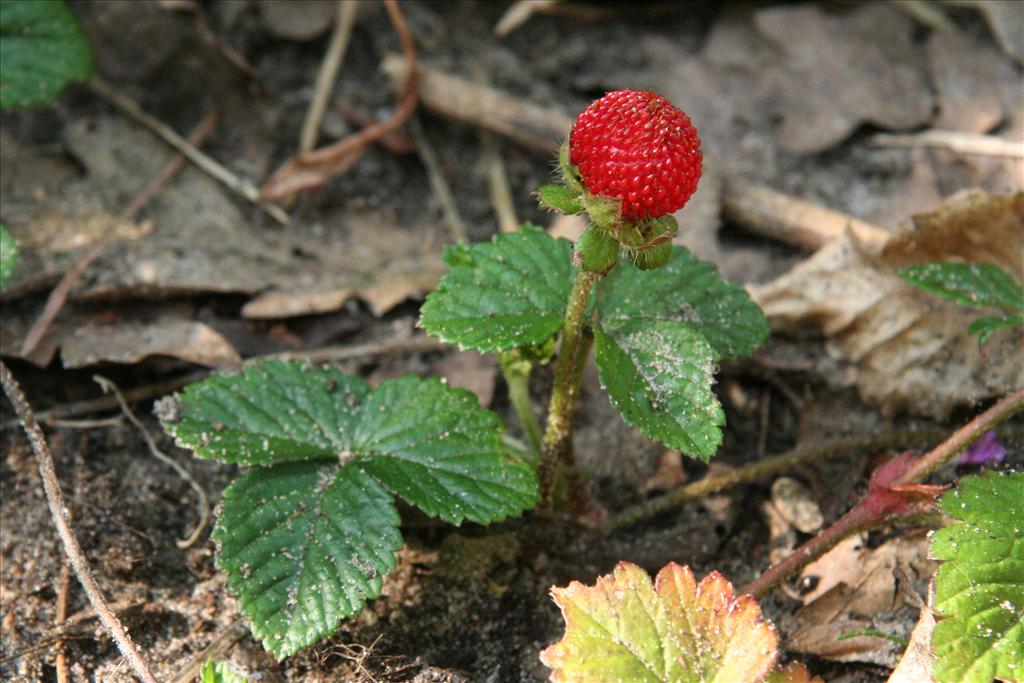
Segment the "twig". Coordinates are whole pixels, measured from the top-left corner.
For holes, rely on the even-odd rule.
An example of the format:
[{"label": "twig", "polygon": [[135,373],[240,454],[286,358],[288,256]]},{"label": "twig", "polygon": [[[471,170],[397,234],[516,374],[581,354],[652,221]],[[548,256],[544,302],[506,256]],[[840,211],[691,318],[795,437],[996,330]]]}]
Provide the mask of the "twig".
[{"label": "twig", "polygon": [[927,444],[943,436],[946,430],[932,428],[911,431],[901,430],[879,434],[837,439],[798,447],[784,453],[748,464],[726,473],[701,479],[676,489],[660,497],[629,507],[612,517],[607,526],[607,531],[613,531],[636,523],[739,484],[751,482],[775,474],[792,469],[809,462],[834,458],[865,450],[874,450],[890,447]]},{"label": "twig", "polygon": [[928,130],[920,133],[903,135],[879,133],[870,138],[869,143],[875,146],[916,147],[935,147],[947,149],[960,154],[968,154],[1015,158],[1024,158],[1024,142],[1009,140],[996,136],[945,130]]},{"label": "twig", "polygon": [[94,75],[88,83],[91,89],[112,104],[146,127],[172,147],[180,152],[202,170],[245,199],[257,205],[281,224],[287,224],[289,219],[286,213],[278,206],[264,202],[260,196],[259,190],[250,182],[240,177],[192,145],[166,124],[144,111],[138,104],[116,89],[99,76]]},{"label": "twig", "polygon": [[493,29],[494,36],[500,38],[507,35],[517,28],[526,23],[534,13],[541,13],[549,9],[561,0],[516,0],[503,14]]},{"label": "twig", "polygon": [[[803,544],[784,559],[770,568],[740,591],[759,599],[832,548],[840,541],[854,533],[866,531],[892,523],[905,516],[894,511],[885,500],[874,499],[870,490],[861,502],[831,525]],[[936,447],[918,459],[904,472],[892,480],[888,487],[893,490],[919,483],[935,470],[948,463],[982,435],[1015,413],[1024,409],[1024,388],[1007,396],[960,428]],[[911,510],[911,516],[922,514],[920,510]]]},{"label": "twig", "polygon": [[404,57],[408,70],[395,112],[385,121],[368,127],[333,144],[317,150],[300,154],[287,162],[274,172],[260,190],[262,197],[269,200],[277,199],[301,190],[322,185],[331,177],[347,171],[372,142],[383,135],[401,126],[415,109],[418,95],[418,79],[416,75],[416,52],[414,42],[396,0],[385,0],[385,6],[402,45]]},{"label": "twig", "polygon": [[468,235],[447,181],[444,177],[440,162],[425,132],[419,119],[416,115],[412,115],[409,120],[409,130],[416,143],[418,153],[423,164],[427,171],[429,183],[434,194],[441,206],[454,242],[463,243],[468,241]]},{"label": "twig", "polygon": [[[555,152],[571,129],[571,119],[560,112],[536,105],[489,86],[485,86],[422,64],[417,67],[420,81],[420,101],[427,109],[450,119],[495,132],[530,148],[547,153]],[[393,81],[400,82],[410,75],[409,65],[396,55],[389,55],[383,61],[382,68]]]},{"label": "twig", "polygon": [[0,360],[0,384],[16,412],[28,437],[38,461],[38,465],[52,518],[75,573],[83,587],[89,600],[108,632],[115,641],[121,653],[129,663],[139,679],[147,683],[158,683],[156,679],[122,625],[105,600],[86,559],[70,526],[64,501],[46,440],[19,385],[4,363]]},{"label": "twig", "polygon": [[487,174],[490,200],[493,208],[500,232],[504,233],[517,231],[520,224],[515,209],[505,164],[494,136],[489,131],[480,131],[480,137]]},{"label": "twig", "polygon": [[248,632],[243,623],[235,623],[230,625],[217,634],[208,646],[191,658],[172,677],[168,683],[192,683],[199,675],[203,666],[208,661],[217,659],[225,653]]},{"label": "twig", "polygon": [[880,247],[888,239],[889,233],[882,228],[837,211],[778,192],[770,188],[738,178],[728,178],[724,185],[722,199],[724,216],[760,235],[812,251],[817,250],[850,230],[861,242],[870,247]]},{"label": "twig", "polygon": [[[67,608],[71,574],[71,565],[66,562],[62,564],[59,580],[59,587],[57,596],[55,620],[59,624],[63,623],[67,615]],[[58,683],[70,683],[66,653],[64,647],[63,637],[54,644],[55,665]]]},{"label": "twig", "polygon": [[326,108],[352,33],[359,4],[350,0],[337,0],[337,11],[334,29],[316,80],[315,91],[300,136],[300,152],[309,152],[315,147]]},{"label": "twig", "polygon": [[124,414],[141,433],[152,455],[171,468],[192,487],[197,497],[198,520],[194,529],[186,538],[177,540],[176,545],[182,549],[190,548],[198,539],[208,524],[210,512],[208,497],[205,491],[186,469],[175,460],[166,455],[157,445],[150,432],[130,408],[115,383],[108,379],[99,375],[94,375],[93,379],[105,393],[112,393],[117,399]]},{"label": "twig", "polygon": [[[99,257],[110,241],[102,241],[93,245],[65,274],[57,285],[51,292],[40,316],[33,324],[23,341],[20,356],[28,356],[36,348],[63,307],[82,274],[95,259]],[[138,212],[159,188],[182,167],[184,155],[178,152],[157,175],[132,201],[121,213],[121,217],[134,222]],[[205,116],[189,136],[189,142],[197,147],[213,129],[219,114],[214,110]]]}]

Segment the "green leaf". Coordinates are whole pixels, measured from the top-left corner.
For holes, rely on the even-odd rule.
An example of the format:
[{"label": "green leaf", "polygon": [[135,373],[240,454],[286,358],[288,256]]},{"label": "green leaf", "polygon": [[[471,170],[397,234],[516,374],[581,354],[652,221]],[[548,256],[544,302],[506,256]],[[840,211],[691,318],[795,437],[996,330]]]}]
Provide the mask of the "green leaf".
[{"label": "green leaf", "polygon": [[338,458],[353,451],[351,438],[358,415],[358,409],[370,393],[370,387],[360,379],[328,366],[318,367],[302,362],[273,362],[250,365],[239,375],[216,376],[189,386],[179,396],[161,401],[157,407],[165,429],[182,447],[192,449],[198,457],[232,463],[264,465],[280,462]]},{"label": "green leaf", "polygon": [[607,683],[626,681],[633,683],[757,683],[772,674],[774,682],[811,681],[800,664],[773,671],[778,654],[778,635],[751,596],[735,596],[733,586],[718,573],[711,573],[698,584],[689,568],[671,562],[659,572],[653,585],[644,569],[621,561],[610,575],[599,577],[593,588],[575,581],[565,588],[554,587],[551,592],[567,624],[563,639],[540,653],[542,663],[553,669],[552,682]]},{"label": "green leaf", "polygon": [[198,456],[230,462],[272,466],[252,468],[227,489],[214,535],[218,565],[228,573],[228,588],[238,597],[242,611],[252,622],[253,632],[276,657],[283,658],[333,632],[341,621],[379,593],[382,577],[394,568],[394,553],[402,544],[391,493],[401,496],[424,511],[457,525],[466,519],[487,524],[534,506],[539,498],[535,473],[527,463],[511,455],[503,441],[504,427],[497,415],[482,408],[472,393],[448,387],[439,380],[408,377],[385,381],[374,391],[363,381],[334,369],[301,362],[271,361],[246,367],[241,374],[209,378],[160,403],[156,409],[166,430]]},{"label": "green leaf", "polygon": [[552,238],[539,228],[527,225],[521,231],[496,236],[492,242],[477,244],[449,259],[450,271],[427,298],[421,310],[419,325],[432,335],[445,341],[481,351],[494,351],[542,343],[561,329],[574,274],[571,258],[571,244],[565,240]]},{"label": "green leaf", "polygon": [[537,189],[537,195],[541,208],[558,211],[568,215],[580,213],[584,210],[579,200],[580,193],[562,184],[546,184]]},{"label": "green leaf", "polygon": [[994,265],[982,263],[948,263],[936,262],[901,268],[899,275],[908,282],[927,292],[934,294],[945,300],[952,301],[965,306],[1001,308],[1011,312],[1024,312],[1024,290],[1005,271]]},{"label": "green leaf", "polygon": [[1024,326],[1024,316],[1018,315],[1001,317],[987,316],[979,318],[972,322],[968,329],[968,334],[979,334],[979,344],[983,345],[987,343],[989,337],[995,332],[1002,329]]},{"label": "green leaf", "polygon": [[0,5],[0,105],[3,109],[50,104],[68,82],[88,80],[93,70],[93,63],[88,41],[71,12],[61,0],[4,0]]},{"label": "green leaf", "polygon": [[748,355],[761,345],[768,336],[769,328],[764,314],[741,286],[722,279],[714,265],[699,260],[687,250],[677,245],[668,264],[661,269],[644,271],[623,263],[602,282],[598,290],[600,315],[603,325],[623,321],[673,321],[683,323],[700,333],[714,349],[719,359]]},{"label": "green leaf", "polygon": [[204,665],[201,674],[201,683],[249,683],[248,679],[234,672],[230,665],[225,662],[215,662],[211,660]]},{"label": "green leaf", "polygon": [[612,328],[604,322],[596,329],[596,359],[602,383],[626,422],[637,427],[647,436],[705,461],[713,456],[721,442],[724,414],[711,388],[715,363],[715,352],[699,332],[686,322],[652,319],[621,322]]},{"label": "green leaf", "polygon": [[537,484],[532,469],[522,461],[509,455],[503,443],[504,425],[495,413],[481,408],[475,395],[465,390],[450,388],[437,379],[422,380],[413,376],[383,382],[360,411],[360,420],[353,437],[355,452],[368,454],[361,466],[394,492],[425,512],[455,524],[465,519],[485,524],[514,515],[538,502]]},{"label": "green leaf", "polygon": [[932,555],[943,562],[935,576],[934,608],[941,619],[936,625],[931,642],[937,658],[932,674],[940,682],[988,683],[995,678],[1010,681],[1024,681],[1024,473],[989,474],[964,478],[957,489],[944,495],[940,504],[943,511],[961,522],[935,532],[931,548]]},{"label": "green leaf", "polygon": [[3,287],[13,275],[16,269],[19,254],[18,245],[12,234],[0,223],[0,287]]},{"label": "green leaf", "polygon": [[483,524],[513,515],[536,503],[537,485],[530,466],[509,455],[503,443],[504,425],[493,412],[481,408],[475,396],[466,390],[450,388],[437,379],[402,378],[385,381],[374,391],[358,378],[329,367],[317,367],[301,361],[272,361],[248,366],[240,375],[214,377],[189,386],[179,397],[161,402],[157,409],[167,432],[183,447],[192,449],[200,457],[235,463],[265,465],[295,461],[319,460],[358,464],[393,491],[428,513],[457,524],[466,518]]},{"label": "green leaf", "polygon": [[252,632],[280,660],[334,632],[342,619],[360,611],[367,598],[378,596],[384,576],[393,571],[402,540],[398,527],[400,518],[386,489],[354,463],[342,466],[335,462],[302,462],[250,469],[226,489],[213,537],[218,546],[217,565],[228,574],[227,587],[238,599],[241,610],[252,622]]}]

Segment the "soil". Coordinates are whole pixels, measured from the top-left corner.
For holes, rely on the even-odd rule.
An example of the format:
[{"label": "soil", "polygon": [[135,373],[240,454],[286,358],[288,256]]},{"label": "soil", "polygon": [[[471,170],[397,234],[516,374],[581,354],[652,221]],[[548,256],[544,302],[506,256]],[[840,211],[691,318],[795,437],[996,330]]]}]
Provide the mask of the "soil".
[{"label": "soil", "polygon": [[[526,517],[491,526],[447,527],[403,508],[404,548],[382,594],[332,637],[278,664],[247,632],[219,655],[256,681],[543,681],[549,676],[537,653],[560,637],[563,622],[547,591],[575,579],[588,584],[624,559],[655,572],[670,560],[689,565],[699,577],[717,569],[739,587],[767,568],[771,539],[761,504],[771,498],[770,480],[670,511],[614,534],[602,535],[569,522]],[[173,11],[154,2],[72,4],[91,38],[99,72],[172,128],[187,132],[214,105],[224,114],[203,150],[246,177],[263,178],[294,151],[328,34],[303,42],[276,36],[256,1],[228,0],[198,4],[200,11]],[[226,629],[245,623],[214,564],[208,532],[189,550],[176,546],[197,521],[192,489],[151,454],[138,430],[122,418],[110,424],[55,423],[46,427],[76,532],[105,592],[160,680],[167,681]],[[401,4],[425,63],[563,112],[575,112],[607,89],[631,84],[696,92],[674,68],[706,48],[713,28],[746,6],[722,8],[716,3],[566,3],[565,13],[538,15],[500,41],[491,31],[509,5],[503,2],[419,2]],[[884,415],[845,385],[818,332],[774,337],[754,359],[723,364],[716,387],[729,425],[716,465],[736,467],[809,441],[936,424],[906,415]],[[894,226],[918,207],[909,183],[918,167],[915,152],[867,145],[878,124],[865,120],[829,150],[802,154],[783,149],[775,136],[778,114],[748,110],[713,128],[708,140],[721,167],[832,208]],[[56,681],[54,628],[64,557],[49,515],[32,452],[4,402],[0,468],[2,677],[12,681]],[[344,344],[387,344],[409,338],[418,312],[416,296],[379,316],[357,299],[325,314],[267,321],[242,318],[249,291],[179,291],[72,303],[73,313],[87,319],[170,315],[182,308],[223,335],[242,356]],[[447,239],[443,217],[419,157],[373,147],[351,170],[320,190],[300,197],[286,233],[251,205],[235,202],[242,223],[269,242],[297,233],[314,246],[339,225],[349,231],[361,215],[383,216],[408,243]],[[610,514],[658,494],[642,492],[664,450],[621,423],[590,367],[585,376],[575,447],[596,499]],[[5,340],[4,357],[39,412],[99,396],[92,374],[107,375],[127,390],[185,376],[199,368],[165,356],[65,370],[58,356],[38,364],[14,358]],[[473,242],[490,238],[497,230],[487,189],[480,137],[475,130],[426,112],[419,115]],[[49,111],[3,113],[3,135],[88,179],[92,169],[66,145],[71,126],[95,126],[117,114],[84,87],[74,86]],[[333,98],[380,119],[390,114],[395,96],[379,60],[399,47],[384,12],[368,7],[358,19]],[[134,680],[72,577],[63,646],[74,682]],[[769,280],[806,256],[801,251],[751,236],[714,213],[711,232],[722,272],[743,281]],[[866,476],[881,454],[865,451],[788,473],[808,485],[828,522],[838,517],[866,489]],[[499,139],[519,218],[547,225],[529,192],[550,178],[550,157]],[[427,375],[457,352],[438,350],[358,358],[341,365],[373,381],[409,372]],[[152,396],[134,407],[168,454],[186,467],[215,502],[237,469],[191,458],[163,436],[150,412]],[[827,681],[884,681],[894,657],[876,663],[839,662],[794,654]],[[37,288],[4,300],[4,325],[21,329],[37,315],[48,290]],[[764,613],[780,626],[785,651],[786,625],[801,604],[796,587],[763,600]],[[517,425],[495,366],[478,364],[479,382],[493,390],[492,408]],[[957,28],[992,51],[997,50],[981,15],[951,9]],[[947,194],[973,171],[934,162],[936,194]],[[213,34],[249,60],[257,78],[241,73],[205,35]],[[551,367],[541,367],[530,387],[539,411],[552,383]],[[339,138],[359,127],[331,108],[327,138]],[[909,21],[909,48],[923,53],[931,32]],[[691,482],[705,475],[709,466],[684,459],[683,472]],[[1007,467],[1024,465],[1024,443],[1010,443]],[[967,405],[938,426],[954,428],[977,410]],[[761,59],[765,41],[752,36],[747,22],[750,60]],[[907,635],[917,617],[911,611],[896,625]],[[867,539],[878,546],[897,532],[885,529]],[[117,418],[110,408],[74,418]],[[916,577],[914,588],[923,595],[928,577]],[[285,267],[303,267],[299,255]]]}]

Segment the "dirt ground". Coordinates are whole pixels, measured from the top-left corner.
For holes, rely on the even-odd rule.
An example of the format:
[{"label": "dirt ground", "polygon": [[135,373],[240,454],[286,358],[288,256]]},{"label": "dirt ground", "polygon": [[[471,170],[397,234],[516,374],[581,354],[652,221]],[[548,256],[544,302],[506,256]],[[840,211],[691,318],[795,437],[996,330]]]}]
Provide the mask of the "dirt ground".
[{"label": "dirt ground", "polygon": [[[73,86],[50,109],[2,114],[2,221],[24,245],[19,275],[3,294],[2,353],[46,425],[77,535],[103,588],[161,681],[172,681],[185,663],[244,620],[214,563],[208,531],[188,550],[176,545],[197,522],[190,485],[151,455],[143,437],[113,403],[80,405],[101,398],[95,373],[142,393],[133,406],[166,453],[187,468],[215,503],[237,468],[192,458],[172,445],[150,413],[160,385],[261,354],[345,348],[357,351],[329,357],[373,382],[406,373],[439,374],[474,391],[519,431],[494,359],[416,343],[418,304],[442,271],[438,254],[454,233],[416,145],[428,139],[471,242],[488,239],[499,230],[487,184],[493,153],[505,168],[517,218],[549,226],[530,193],[552,176],[549,130],[532,133],[536,144],[479,129],[425,106],[417,115],[423,133],[404,126],[389,147],[374,144],[346,173],[298,197],[285,227],[186,163],[130,221],[120,213],[173,156],[172,151],[86,86]],[[770,282],[807,258],[809,251],[754,234],[721,207],[738,177],[893,230],[965,187],[1000,195],[1022,190],[1021,159],[964,154],[941,148],[881,146],[877,134],[942,129],[1021,140],[1024,122],[1019,15],[934,3],[949,28],[886,3],[838,4],[564,2],[496,38],[494,30],[510,2],[401,2],[421,63],[569,118],[610,88],[655,88],[692,115],[703,141],[708,165],[700,192],[681,217],[683,241],[729,277],[751,285]],[[537,653],[560,637],[563,622],[547,591],[574,579],[589,583],[624,559],[654,572],[671,560],[690,565],[699,577],[715,569],[740,586],[767,568],[775,539],[764,506],[773,496],[769,479],[675,509],[609,535],[530,515],[498,525],[449,527],[402,508],[405,546],[382,594],[329,639],[279,664],[245,630],[220,656],[256,681],[542,681],[549,676]],[[94,48],[98,74],[183,136],[215,109],[220,116],[201,149],[240,176],[259,182],[295,152],[319,65],[330,38],[330,12],[299,1],[288,11],[252,0],[71,3]],[[737,467],[814,441],[900,430],[958,427],[995,396],[980,394],[936,415],[926,398],[886,404],[854,381],[856,363],[835,355],[821,327],[803,323],[782,328],[754,358],[723,364],[715,387],[728,418],[724,444],[710,468]],[[2,678],[13,681],[55,681],[57,605],[65,559],[49,516],[32,451],[5,401],[0,465]],[[610,514],[660,494],[651,477],[665,461],[676,482],[701,479],[710,467],[684,458],[680,467],[659,447],[622,423],[590,366],[584,377],[575,448],[598,501]],[[380,63],[401,47],[382,7],[367,2],[358,15],[322,128],[322,145],[391,115],[397,94]],[[810,645],[795,650],[808,583],[796,583],[761,603],[782,634],[782,650],[828,681],[885,681],[901,650],[886,640],[839,655]],[[63,648],[73,682],[134,680],[71,577]],[[842,514],[866,488],[868,472],[887,453],[865,449],[786,473],[806,485],[827,523]],[[93,243],[110,240],[40,344],[28,355],[18,350],[54,283]],[[905,638],[918,616],[901,601],[869,625]],[[924,595],[929,575],[918,554],[903,561],[914,590]],[[868,551],[907,541],[906,530],[886,529],[863,540]],[[554,371],[542,366],[531,380],[535,406],[542,411]],[[1008,440],[1006,468],[1024,466],[1024,439]]]}]

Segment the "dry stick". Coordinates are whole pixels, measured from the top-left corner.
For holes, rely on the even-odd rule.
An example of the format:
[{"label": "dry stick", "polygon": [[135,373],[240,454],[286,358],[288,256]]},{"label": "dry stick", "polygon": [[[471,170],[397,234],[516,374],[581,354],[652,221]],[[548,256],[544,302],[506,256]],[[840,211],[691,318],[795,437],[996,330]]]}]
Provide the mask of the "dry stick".
[{"label": "dry stick", "polygon": [[1008,140],[997,136],[936,129],[908,135],[877,134],[868,140],[874,146],[917,147],[937,147],[951,150],[956,153],[1015,158],[1024,158],[1024,142]]},{"label": "dry stick", "polygon": [[90,602],[100,619],[135,672],[138,678],[146,683],[158,683],[156,679],[122,625],[105,600],[86,559],[69,524],[68,515],[47,443],[45,437],[21,388],[4,363],[0,360],[0,384],[15,410],[27,435],[38,461],[38,465],[52,518],[75,573],[83,587]]},{"label": "dry stick", "polygon": [[[247,361],[274,359],[282,360],[301,359],[317,362],[342,362],[391,354],[414,353],[427,353],[450,348],[441,341],[424,336],[401,341],[377,342],[345,346],[330,346],[299,352],[286,352],[267,354],[247,359]],[[38,418],[49,424],[55,424],[62,418],[116,409],[120,406],[113,394],[55,407],[38,413]],[[173,392],[188,384],[203,379],[212,373],[208,370],[200,370],[183,376],[123,391],[124,399],[130,403],[146,400]],[[16,423],[16,420],[2,424],[3,430]]]},{"label": "dry stick", "polygon": [[[420,101],[427,109],[447,118],[494,132],[535,150],[547,153],[556,151],[571,129],[572,120],[563,113],[533,104],[490,86],[482,85],[423,64],[417,67],[420,84]],[[393,81],[398,82],[408,77],[409,67],[398,55],[387,55],[383,61],[382,68]]]},{"label": "dry stick", "polygon": [[418,79],[416,75],[416,51],[413,39],[396,0],[385,0],[385,6],[402,45],[404,58],[408,68],[408,76],[404,81],[396,110],[388,120],[368,127],[329,146],[299,155],[287,162],[271,175],[260,191],[263,198],[270,200],[280,198],[301,190],[322,185],[331,177],[347,170],[372,142],[402,125],[414,111],[418,96]]},{"label": "dry stick", "polygon": [[[58,624],[63,623],[67,615],[68,596],[70,587],[71,565],[65,562],[61,567],[55,617]],[[64,646],[64,639],[62,638],[54,644],[55,662],[58,683],[70,683],[67,658]]]},{"label": "dry stick", "polygon": [[947,430],[930,428],[910,431],[900,430],[867,436],[842,438],[798,447],[784,453],[766,458],[720,475],[706,477],[676,489],[660,497],[629,507],[612,517],[607,526],[607,531],[613,531],[645,520],[672,509],[703,498],[736,485],[755,481],[765,477],[795,468],[806,463],[839,457],[863,450],[877,450],[882,448],[928,444],[945,435]]},{"label": "dry stick", "polygon": [[112,104],[146,127],[165,142],[185,156],[203,171],[245,199],[257,205],[281,224],[288,224],[289,218],[280,206],[263,202],[256,186],[247,180],[241,178],[191,144],[166,124],[146,112],[135,102],[119,91],[100,77],[94,75],[88,83],[91,89]]},{"label": "dry stick", "polygon": [[420,121],[416,115],[412,115],[409,120],[409,131],[416,143],[418,153],[422,162],[428,173],[428,180],[434,194],[440,203],[451,233],[454,242],[463,243],[468,241],[468,233],[459,213],[456,202],[444,177],[438,157],[424,131]]},{"label": "dry stick", "polygon": [[[23,342],[20,355],[27,356],[36,348],[65,304],[71,292],[86,269],[105,249],[110,241],[101,241],[92,246],[70,269],[51,292],[40,316],[32,325]],[[173,157],[149,184],[145,187],[121,213],[121,217],[134,222],[138,212],[159,188],[180,169],[184,161],[184,156],[180,153]],[[190,135],[189,142],[197,147],[213,129],[219,115],[216,111],[212,111],[203,118]]]},{"label": "dry stick", "polygon": [[[895,520],[882,506],[864,506],[863,501],[827,528],[803,544],[782,561],[774,565],[752,582],[739,591],[759,599],[832,548],[840,541],[852,534],[876,528],[890,523]],[[1024,388],[1003,398],[987,410],[977,416],[936,447],[915,461],[909,469],[893,481],[890,487],[905,486],[921,482],[930,474],[949,462],[976,440],[1007,418],[1024,409]]]},{"label": "dry stick", "polygon": [[152,455],[171,468],[192,487],[196,494],[197,500],[198,520],[194,529],[186,538],[177,540],[176,545],[181,549],[187,549],[194,545],[208,524],[210,513],[210,508],[207,494],[202,487],[183,466],[163,452],[157,445],[155,440],[149,431],[131,409],[115,383],[108,379],[99,375],[94,375],[93,380],[99,384],[104,393],[112,393],[117,399],[124,414],[141,433]]},{"label": "dry stick", "polygon": [[738,178],[730,178],[725,181],[722,200],[724,216],[763,236],[812,251],[816,250],[845,234],[848,229],[867,247],[880,247],[888,239],[889,233],[882,228],[837,211],[778,192],[770,188]]},{"label": "dry stick", "polygon": [[337,11],[334,29],[316,80],[315,91],[300,136],[300,153],[309,152],[315,147],[326,108],[352,33],[359,4],[351,1],[337,0]]},{"label": "dry stick", "polygon": [[504,162],[497,143],[493,135],[487,131],[480,131],[480,138],[484,153],[484,159],[488,180],[489,197],[493,208],[500,232],[504,233],[518,231],[520,224],[515,209],[512,193]]}]

